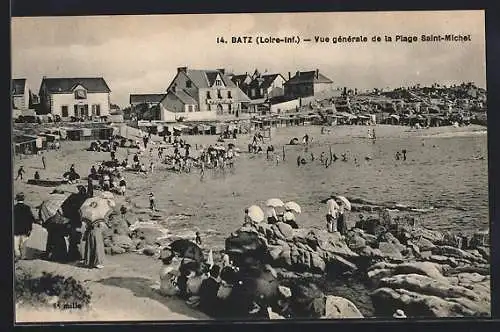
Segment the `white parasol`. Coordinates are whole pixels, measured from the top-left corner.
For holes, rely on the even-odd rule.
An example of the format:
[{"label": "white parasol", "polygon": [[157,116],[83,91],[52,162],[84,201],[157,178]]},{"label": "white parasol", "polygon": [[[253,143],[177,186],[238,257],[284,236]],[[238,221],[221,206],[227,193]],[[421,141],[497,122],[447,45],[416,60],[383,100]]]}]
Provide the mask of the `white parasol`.
[{"label": "white parasol", "polygon": [[283,218],[286,221],[295,221],[295,217],[293,213],[289,211],[288,211],[284,213]]},{"label": "white parasol", "polygon": [[343,196],[337,196],[337,199],[339,199],[346,209],[350,211],[351,209],[351,204],[347,198]]},{"label": "white parasol", "polygon": [[266,201],[266,206],[275,208],[278,207],[283,207],[284,205],[284,204],[280,199],[276,198],[271,198]]},{"label": "white parasol", "polygon": [[284,208],[285,206],[285,209],[294,211],[295,212],[300,214],[301,213],[301,209],[300,205],[295,202],[291,201],[286,203],[285,202]]},{"label": "white parasol", "polygon": [[264,214],[263,210],[259,207],[255,205],[253,205],[248,208],[248,215],[252,221],[257,222],[257,223],[263,221],[264,219]]}]

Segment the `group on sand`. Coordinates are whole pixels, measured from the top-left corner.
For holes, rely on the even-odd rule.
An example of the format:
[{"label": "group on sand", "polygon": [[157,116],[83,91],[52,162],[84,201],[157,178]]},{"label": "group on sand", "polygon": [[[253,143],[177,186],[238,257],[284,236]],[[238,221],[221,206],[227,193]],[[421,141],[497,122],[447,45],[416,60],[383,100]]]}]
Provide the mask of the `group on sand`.
[{"label": "group on sand", "polygon": [[[78,192],[70,195],[51,217],[44,221],[39,210],[39,217],[35,218],[30,207],[25,202],[25,193],[18,193],[15,198],[16,202],[14,209],[14,236],[15,242],[14,251],[16,260],[26,259],[26,242],[30,236],[35,223],[40,225],[47,230],[47,238],[45,251],[42,256],[48,260],[63,263],[78,263],[89,268],[103,268],[105,254],[102,232],[105,220],[92,221],[82,218],[79,208],[90,198],[84,186],[77,186]],[[106,222],[118,216],[116,212],[109,217]],[[120,213],[124,214],[121,208]]]}]

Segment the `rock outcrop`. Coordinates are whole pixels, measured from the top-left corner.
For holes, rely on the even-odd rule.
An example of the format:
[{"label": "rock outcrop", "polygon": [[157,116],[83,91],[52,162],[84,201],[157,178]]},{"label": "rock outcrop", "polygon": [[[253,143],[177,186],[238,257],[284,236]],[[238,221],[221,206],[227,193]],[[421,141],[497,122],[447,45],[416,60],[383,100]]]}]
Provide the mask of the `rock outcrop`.
[{"label": "rock outcrop", "polygon": [[355,261],[359,255],[350,249],[343,238],[339,233],[329,233],[325,231],[304,228],[300,229],[294,229],[287,224],[279,222],[273,225],[263,223],[255,226],[245,226],[234,233],[231,237],[226,240],[226,249],[230,252],[254,249],[258,245],[245,244],[245,248],[237,248],[238,239],[243,236],[247,237],[246,233],[254,233],[261,243],[266,245],[271,262],[271,265],[275,267],[281,267],[291,271],[303,271],[315,273],[323,273],[329,268],[335,268],[344,271],[353,271],[357,269]]}]

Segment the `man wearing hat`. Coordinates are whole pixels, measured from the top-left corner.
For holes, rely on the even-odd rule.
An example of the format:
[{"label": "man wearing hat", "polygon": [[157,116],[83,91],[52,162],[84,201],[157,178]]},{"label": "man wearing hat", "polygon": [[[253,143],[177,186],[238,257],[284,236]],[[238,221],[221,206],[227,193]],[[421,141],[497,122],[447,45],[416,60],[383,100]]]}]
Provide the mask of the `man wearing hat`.
[{"label": "man wearing hat", "polygon": [[14,207],[14,251],[16,259],[23,259],[24,245],[26,241],[30,235],[32,230],[32,226],[35,221],[33,214],[30,207],[23,202],[25,198],[23,193],[18,193],[15,198],[17,202]]}]

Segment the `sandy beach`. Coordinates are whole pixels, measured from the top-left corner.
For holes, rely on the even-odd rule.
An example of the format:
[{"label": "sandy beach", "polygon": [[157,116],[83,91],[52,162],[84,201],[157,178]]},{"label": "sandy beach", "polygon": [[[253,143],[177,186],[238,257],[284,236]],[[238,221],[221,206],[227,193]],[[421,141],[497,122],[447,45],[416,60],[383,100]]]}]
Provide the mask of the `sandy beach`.
[{"label": "sandy beach", "polygon": [[[465,225],[473,229],[488,228],[486,128],[480,126],[435,128],[415,130],[400,126],[377,125],[373,127],[361,126],[345,126],[331,127],[331,133],[321,134],[321,127],[312,126],[281,128],[273,131],[271,140],[265,144],[273,144],[280,157],[285,146],[285,162],[266,161],[266,156],[245,153],[252,136],[242,135],[232,142],[242,151],[233,170],[220,171],[208,170],[204,180],[200,179],[199,170],[195,169],[190,173],[178,174],[166,171],[164,165],[158,163],[156,149],[152,158],[157,164],[154,173],[146,176],[124,171],[128,186],[126,197],[116,197],[117,204],[128,206],[132,220],[149,222],[154,216],[169,235],[193,238],[195,230],[202,232],[205,248],[223,248],[223,239],[241,223],[244,208],[252,204],[262,205],[270,196],[299,202],[304,211],[297,221],[311,227],[323,228],[324,206],[318,202],[333,191],[382,202],[390,201],[421,206],[447,204],[437,199],[455,194],[468,201],[468,195],[479,196],[478,202],[465,212],[454,207],[447,206],[427,215],[426,220],[437,228],[443,229]],[[87,283],[93,294],[93,309],[87,313],[67,314],[68,320],[157,320],[202,319],[207,317],[192,310],[180,301],[162,297],[154,292],[161,263],[143,255],[130,253],[108,257],[106,267],[101,270],[89,270],[67,265],[35,260],[20,262],[38,272],[49,271],[81,279]],[[109,153],[87,152],[90,142],[63,141],[60,151],[46,151],[47,169],[43,169],[40,155],[14,159],[14,173],[22,164],[26,171],[25,178],[32,178],[34,172],[38,170],[42,178],[60,178],[73,162],[77,172],[85,178],[92,164],[109,159]],[[34,209],[55,189],[28,185],[25,179],[14,181],[14,192],[25,192],[27,203]],[[326,169],[318,161],[321,152],[329,153],[329,147],[339,156],[346,151],[360,159],[361,165],[356,168],[350,163],[337,162],[332,168]],[[49,316],[58,321],[65,320],[61,313],[38,312],[20,308],[17,312],[17,321],[47,320]],[[185,136],[191,146],[215,144],[217,136]],[[301,139],[306,132],[313,140],[307,153],[299,146],[285,145],[293,137]],[[44,230],[39,229],[33,233],[28,246],[43,250]],[[468,173],[473,163],[477,163],[476,171],[461,183],[456,183],[461,171],[460,163],[466,163]],[[409,152],[409,162],[396,164],[393,159],[393,152],[406,147]],[[150,212],[147,194],[151,191],[155,193],[160,212]],[[451,142],[449,148],[440,139],[451,138],[474,142],[467,146]],[[424,164],[429,160],[437,160],[437,164],[441,163],[436,178],[428,174],[433,165]],[[310,161],[305,167],[296,167],[297,155],[305,155]],[[367,138],[368,128],[376,128],[377,141],[374,145]],[[117,159],[122,160],[127,156],[127,149],[118,148]],[[76,185],[62,185],[60,189],[76,192]],[[443,157],[444,150],[458,153],[451,159]],[[147,166],[151,159],[147,151],[143,160]],[[316,162],[309,159],[311,151],[315,154]],[[411,195],[403,196],[403,190],[411,191]],[[457,154],[464,149],[467,156]],[[456,218],[463,215],[463,224]],[[130,149],[130,159],[136,150]],[[448,220],[457,221],[453,226]],[[474,159],[479,154],[483,159]],[[402,184],[401,177],[407,179]]]}]

